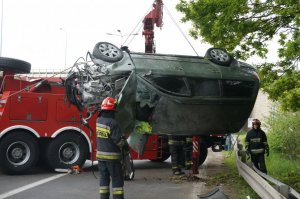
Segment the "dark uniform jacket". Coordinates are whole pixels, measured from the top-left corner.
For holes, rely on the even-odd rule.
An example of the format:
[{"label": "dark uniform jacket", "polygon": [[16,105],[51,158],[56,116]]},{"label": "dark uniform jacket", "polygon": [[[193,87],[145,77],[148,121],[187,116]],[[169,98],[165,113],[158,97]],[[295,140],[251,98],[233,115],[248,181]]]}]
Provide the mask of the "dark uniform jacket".
[{"label": "dark uniform jacket", "polygon": [[97,159],[104,161],[120,161],[121,159],[121,151],[119,147],[116,145],[120,142],[122,135],[122,133],[120,128],[117,122],[114,117],[114,113],[112,112],[102,112],[100,116],[100,117],[97,118],[97,125],[96,129],[97,135]]},{"label": "dark uniform jacket", "polygon": [[267,145],[267,139],[266,135],[264,131],[260,129],[252,129],[247,133],[246,140],[246,147],[248,151],[252,154],[260,154],[265,152],[265,149]]}]

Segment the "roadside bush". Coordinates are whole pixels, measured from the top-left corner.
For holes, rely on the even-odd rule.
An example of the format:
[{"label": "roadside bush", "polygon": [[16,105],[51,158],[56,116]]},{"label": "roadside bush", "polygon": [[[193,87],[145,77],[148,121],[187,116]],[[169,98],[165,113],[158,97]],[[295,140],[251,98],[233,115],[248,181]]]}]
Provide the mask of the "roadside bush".
[{"label": "roadside bush", "polygon": [[267,135],[269,144],[272,151],[277,151],[275,152],[283,154],[291,160],[296,160],[296,159],[300,160],[300,144],[299,146],[300,140],[300,111],[292,113],[290,112],[274,112],[267,120],[267,125],[268,131]]}]

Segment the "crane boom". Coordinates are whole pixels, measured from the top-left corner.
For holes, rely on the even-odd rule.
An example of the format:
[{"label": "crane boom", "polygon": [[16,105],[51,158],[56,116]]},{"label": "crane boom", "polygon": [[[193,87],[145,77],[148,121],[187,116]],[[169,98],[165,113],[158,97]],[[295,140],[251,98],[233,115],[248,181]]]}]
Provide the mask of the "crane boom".
[{"label": "crane boom", "polygon": [[154,4],[153,2],[153,7],[151,11],[145,16],[143,21],[144,25],[143,35],[145,36],[145,53],[155,53],[156,51],[156,49],[154,41],[154,25],[161,28],[163,24],[163,20],[162,22],[163,16],[163,4],[162,0],[155,0]]}]

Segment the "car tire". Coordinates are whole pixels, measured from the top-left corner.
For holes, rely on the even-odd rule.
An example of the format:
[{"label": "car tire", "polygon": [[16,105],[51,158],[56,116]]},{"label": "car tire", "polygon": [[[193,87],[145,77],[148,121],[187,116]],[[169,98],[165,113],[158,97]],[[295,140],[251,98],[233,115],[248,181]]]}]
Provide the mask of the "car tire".
[{"label": "car tire", "polygon": [[31,68],[31,64],[25,61],[20,60],[11,58],[1,57],[0,58],[0,70],[5,71],[11,71],[17,73],[30,73]]},{"label": "car tire", "polygon": [[50,142],[47,147],[46,152],[46,157],[47,165],[48,163],[50,169],[69,169],[73,166],[77,165],[81,167],[85,162],[88,156],[88,148],[87,144],[82,136],[76,133],[71,132],[67,132],[60,135]]},{"label": "car tire", "polygon": [[228,66],[230,65],[232,61],[232,57],[224,50],[219,48],[209,48],[206,53],[205,56],[205,58],[209,59],[211,61],[216,64],[224,66]]},{"label": "car tire", "polygon": [[0,160],[2,169],[4,173],[11,174],[21,174],[25,173],[34,167],[38,161],[39,153],[37,139],[23,131],[16,131],[11,133],[10,133],[3,138],[0,145]]},{"label": "car tire", "polygon": [[122,51],[116,46],[110,43],[106,42],[100,42],[96,44],[93,50],[93,56],[97,59],[99,59],[108,62],[112,63],[120,61],[123,57],[124,56]]}]

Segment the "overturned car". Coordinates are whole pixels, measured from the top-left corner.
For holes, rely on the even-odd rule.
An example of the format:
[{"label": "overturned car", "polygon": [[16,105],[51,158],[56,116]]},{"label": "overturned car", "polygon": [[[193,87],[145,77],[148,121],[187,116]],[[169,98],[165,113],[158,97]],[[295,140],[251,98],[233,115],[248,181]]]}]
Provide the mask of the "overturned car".
[{"label": "overturned car", "polygon": [[131,132],[136,120],[149,122],[153,129],[153,133],[162,134],[191,135],[204,135],[239,131],[247,120],[253,108],[259,89],[259,79],[254,68],[250,65],[236,60],[224,50],[216,48],[209,48],[204,57],[162,54],[151,54],[130,52],[127,47],[119,48],[110,43],[100,42],[95,45],[93,53],[88,53],[86,59],[82,62],[77,62],[69,73],[65,83],[68,99],[81,110],[85,105],[92,115],[106,96],[111,96],[118,99],[117,117],[124,132]]}]

